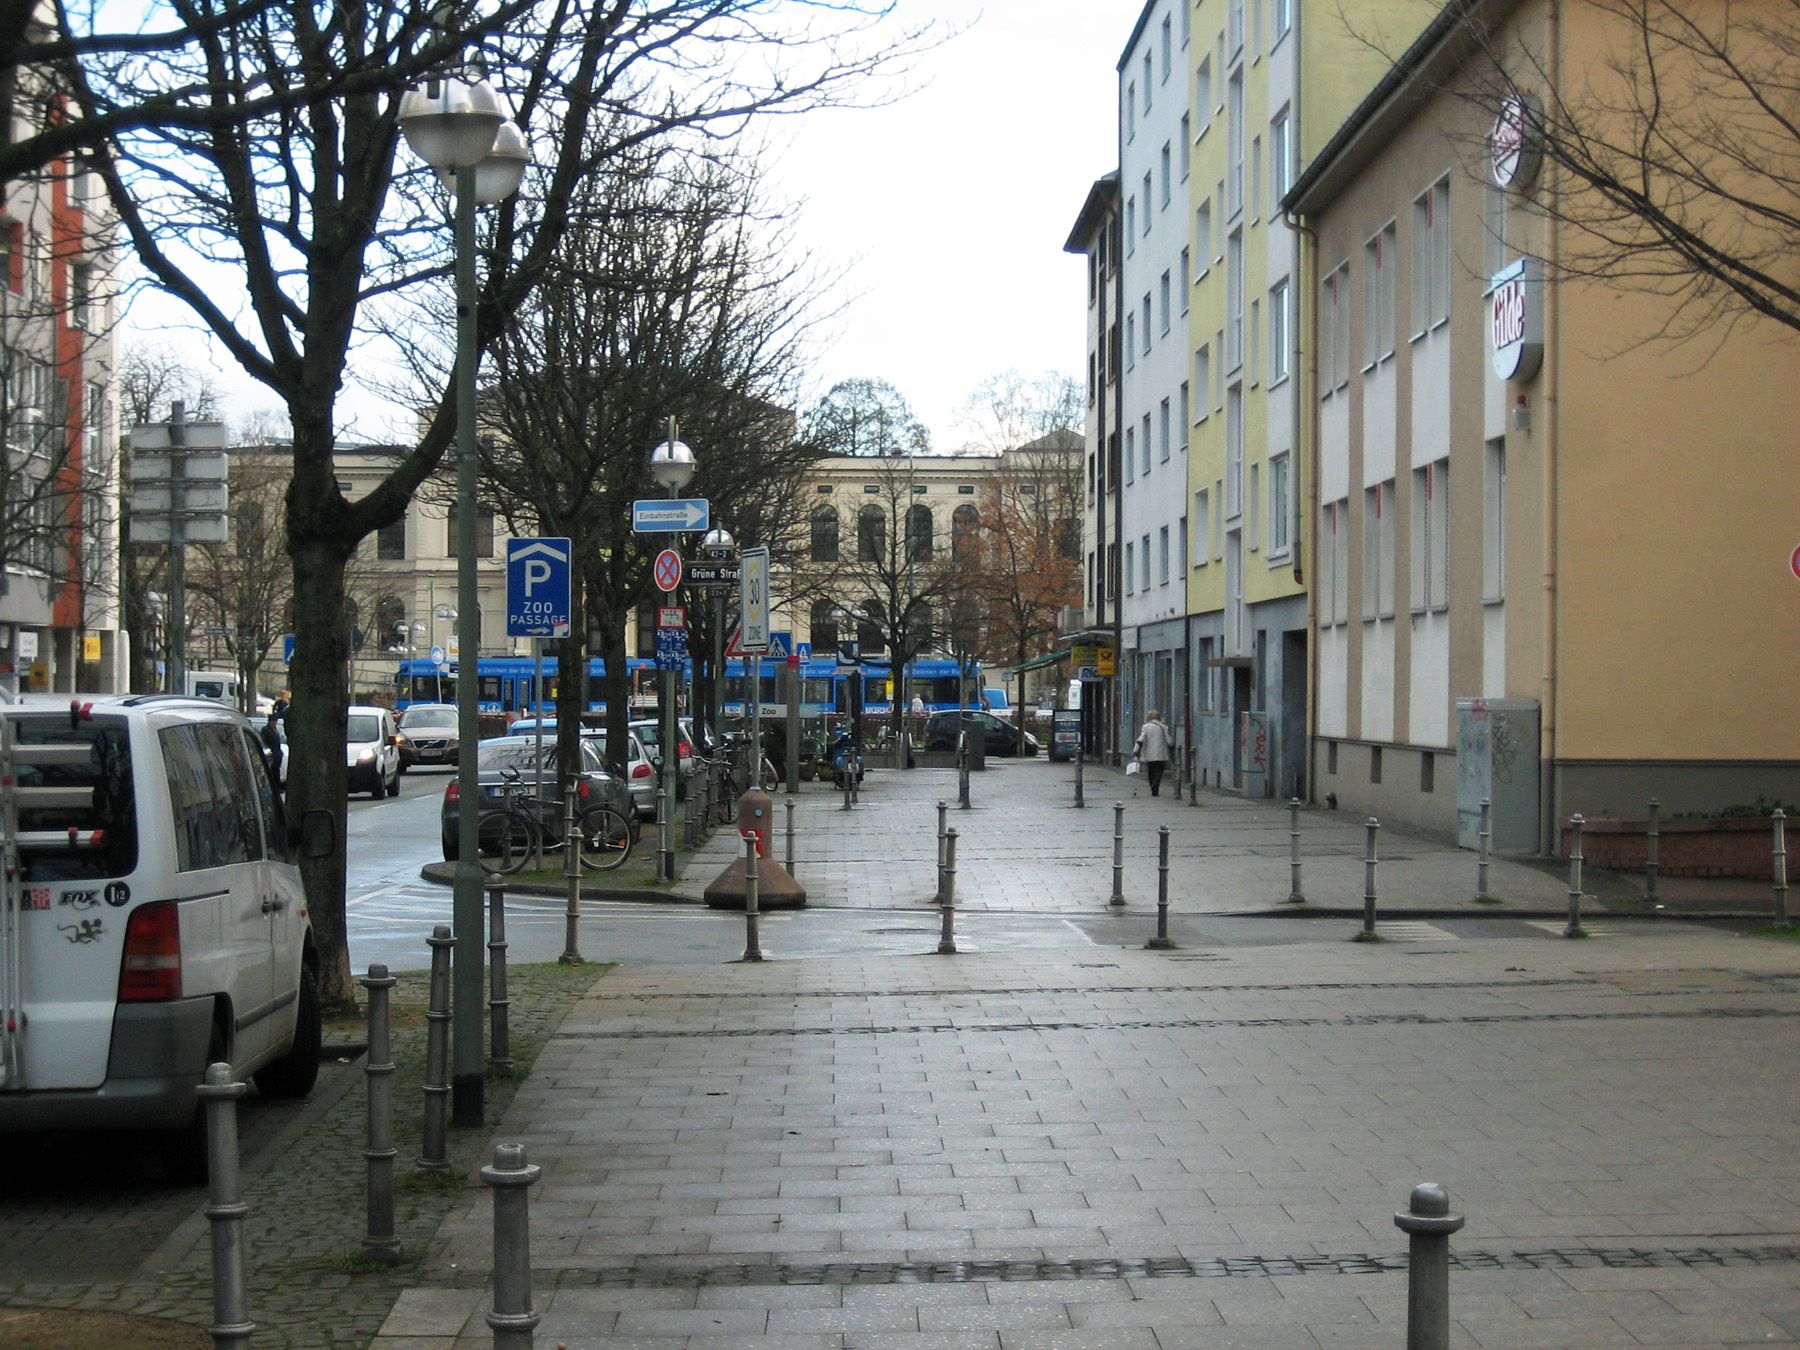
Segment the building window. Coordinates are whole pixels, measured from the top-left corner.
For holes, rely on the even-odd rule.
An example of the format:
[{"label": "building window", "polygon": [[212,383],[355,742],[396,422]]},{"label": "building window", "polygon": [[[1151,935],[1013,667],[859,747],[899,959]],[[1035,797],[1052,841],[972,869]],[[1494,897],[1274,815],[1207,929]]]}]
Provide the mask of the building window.
[{"label": "building window", "polygon": [[1172,191],[1172,156],[1170,143],[1165,142],[1160,151],[1160,188],[1159,201],[1160,207],[1166,209],[1170,203]]},{"label": "building window", "polygon": [[1185,452],[1189,444],[1190,404],[1190,383],[1184,380],[1180,384],[1178,394],[1179,399],[1177,425],[1180,442],[1180,449]]},{"label": "building window", "polygon": [[871,504],[862,508],[858,518],[858,548],[859,560],[865,562],[879,562],[884,559],[886,547],[885,540],[885,513],[879,505]]},{"label": "building window", "polygon": [[1135,427],[1127,427],[1124,431],[1124,456],[1125,480],[1128,484],[1136,481]]},{"label": "building window", "polygon": [[1151,210],[1152,192],[1152,174],[1148,170],[1142,176],[1142,194],[1143,210],[1141,220],[1141,229],[1143,234],[1148,235],[1151,229],[1153,219]]},{"label": "building window", "polygon": [[866,602],[856,621],[857,640],[864,656],[883,653],[887,648],[885,625],[885,608],[879,600],[870,599]]},{"label": "building window", "polygon": [[1269,552],[1270,558],[1285,557],[1290,549],[1292,503],[1291,499],[1290,462],[1288,455],[1284,453],[1271,457],[1268,462]]},{"label": "building window", "polygon": [[954,560],[962,559],[974,543],[979,525],[979,515],[975,506],[965,503],[955,508],[952,518],[951,552]]},{"label": "building window", "polygon": [[838,643],[837,609],[832,601],[820,600],[812,603],[810,615],[809,639],[816,655],[822,658],[837,651]]},{"label": "building window", "polygon": [[1243,73],[1240,69],[1233,72],[1229,78],[1227,88],[1227,138],[1228,196],[1226,204],[1226,216],[1228,220],[1237,218],[1244,206],[1245,164],[1246,139],[1244,121],[1244,98]]},{"label": "building window", "polygon": [[1204,488],[1193,493],[1192,528],[1192,555],[1195,567],[1203,567],[1209,564],[1211,543],[1210,492]]},{"label": "building window", "polygon": [[1167,397],[1160,401],[1159,414],[1159,449],[1161,461],[1166,462],[1170,459],[1172,445],[1171,430],[1171,402]]},{"label": "building window", "polygon": [[[1160,78],[1164,83],[1168,80],[1172,67],[1172,20],[1166,15],[1161,22],[1160,31]],[[1187,0],[1182,0],[1184,5]]]},{"label": "building window", "polygon": [[1170,577],[1170,528],[1165,525],[1160,528],[1158,542],[1158,583],[1163,586],[1168,585]]},{"label": "building window", "polygon": [[1483,548],[1484,598],[1491,601],[1504,600],[1506,589],[1506,446],[1504,436],[1487,441],[1484,453],[1484,544]]},{"label": "building window", "polygon": [[1141,588],[1147,593],[1151,587],[1151,566],[1150,535],[1146,532],[1141,538]]},{"label": "building window", "polygon": [[1390,618],[1394,611],[1396,532],[1394,526],[1395,504],[1395,480],[1389,479],[1364,490],[1363,588],[1362,609],[1364,619]]},{"label": "building window", "polygon": [[914,504],[907,513],[906,524],[906,546],[909,556],[915,560],[929,559],[934,549],[934,522],[931,508],[923,504]]},{"label": "building window", "polygon": [[1293,0],[1273,0],[1272,22],[1274,39],[1278,42],[1281,37],[1291,30],[1293,22]]},{"label": "building window", "polygon": [[810,557],[812,562],[835,562],[839,560],[839,543],[840,521],[839,513],[834,506],[825,505],[817,508],[812,515],[810,525]]},{"label": "building window", "polygon": [[89,263],[77,263],[70,268],[71,312],[70,323],[75,327],[92,332],[99,328],[94,310],[95,298],[93,286],[94,268]]},{"label": "building window", "polygon": [[[478,505],[476,525],[476,557],[490,557],[494,555],[494,529],[495,513],[491,507]],[[450,507],[447,518],[447,538],[446,557],[458,557],[460,535],[457,505],[453,502]],[[340,484],[341,491],[349,484]]]},{"label": "building window", "polygon": [[1135,593],[1134,545],[1128,542],[1125,546],[1124,564],[1125,582],[1125,594],[1130,595]]},{"label": "building window", "polygon": [[1271,386],[1279,384],[1289,376],[1291,365],[1291,345],[1289,297],[1290,285],[1284,279],[1270,290],[1268,306],[1269,340],[1269,382]]},{"label": "building window", "polygon": [[1141,438],[1142,470],[1145,477],[1150,474],[1152,466],[1151,417],[1150,413],[1145,413],[1142,418],[1141,425]]},{"label": "building window", "polygon": [[1211,367],[1210,348],[1208,344],[1203,344],[1195,350],[1193,383],[1199,394],[1195,415],[1196,424],[1205,421],[1210,414]]},{"label": "building window", "polygon": [[1134,313],[1127,313],[1126,318],[1125,336],[1126,356],[1126,368],[1130,370],[1135,368],[1136,341],[1136,317]]},{"label": "building window", "polygon": [[1397,257],[1395,226],[1390,223],[1365,243],[1364,346],[1362,367],[1366,371],[1373,370],[1381,361],[1391,357],[1395,348],[1395,308]]},{"label": "building window", "polygon": [[1196,280],[1206,275],[1210,267],[1210,261],[1214,252],[1212,214],[1212,199],[1209,197],[1196,208],[1195,221],[1195,241],[1200,253],[1200,262]]},{"label": "building window", "polygon": [[1449,180],[1447,176],[1415,200],[1413,218],[1413,273],[1411,279],[1414,337],[1420,336],[1448,319],[1452,266],[1450,197]]},{"label": "building window", "polygon": [[402,561],[406,558],[405,541],[406,533],[404,516],[401,519],[380,527],[377,536],[377,559],[385,561]]},{"label": "building window", "polygon": [[1321,281],[1319,332],[1319,380],[1322,397],[1329,396],[1347,385],[1349,368],[1349,325],[1350,303],[1348,277],[1348,264],[1341,264]]},{"label": "building window", "polygon": [[1261,463],[1252,461],[1248,467],[1249,488],[1246,514],[1248,527],[1248,547],[1251,552],[1260,549],[1262,540],[1262,528]]},{"label": "building window", "polygon": [[1270,213],[1272,217],[1279,212],[1281,201],[1293,185],[1292,172],[1293,151],[1291,133],[1291,117],[1288,109],[1284,107],[1271,122],[1269,137],[1269,160],[1271,195]]},{"label": "building window", "polygon": [[1314,570],[1313,583],[1317,600],[1318,619],[1321,627],[1333,626],[1343,619],[1336,603],[1337,555],[1337,539],[1344,522],[1338,501],[1320,506],[1317,557]]},{"label": "building window", "polygon": [[1227,243],[1227,340],[1225,354],[1227,371],[1236,371],[1242,366],[1244,358],[1243,341],[1243,325],[1245,306],[1245,261],[1242,229],[1238,228],[1230,233]]},{"label": "building window", "polygon": [[1191,114],[1184,112],[1181,119],[1179,141],[1179,160],[1180,178],[1184,183],[1188,180],[1191,170],[1191,150],[1192,146],[1191,123]]},{"label": "building window", "polygon": [[1179,254],[1179,275],[1178,279],[1180,298],[1181,314],[1187,314],[1190,306],[1191,276],[1191,252],[1189,247],[1184,245]]},{"label": "building window", "polygon": [[1165,335],[1170,331],[1172,311],[1171,297],[1172,293],[1172,281],[1170,272],[1165,270],[1161,275],[1159,282],[1159,305],[1160,331]]},{"label": "building window", "polygon": [[1147,355],[1152,351],[1152,298],[1150,293],[1146,292],[1141,302],[1142,322],[1142,352]]},{"label": "building window", "polygon": [[1199,118],[1195,133],[1196,140],[1207,132],[1211,124],[1213,104],[1212,85],[1212,60],[1210,55],[1199,62],[1196,69],[1194,106]]},{"label": "building window", "polygon": [[1128,82],[1125,99],[1126,127],[1126,141],[1134,140],[1136,128],[1136,109],[1137,95],[1135,82]]},{"label": "building window", "polygon": [[1440,610],[1448,605],[1449,460],[1441,459],[1413,472],[1412,533],[1412,608],[1416,611]]}]

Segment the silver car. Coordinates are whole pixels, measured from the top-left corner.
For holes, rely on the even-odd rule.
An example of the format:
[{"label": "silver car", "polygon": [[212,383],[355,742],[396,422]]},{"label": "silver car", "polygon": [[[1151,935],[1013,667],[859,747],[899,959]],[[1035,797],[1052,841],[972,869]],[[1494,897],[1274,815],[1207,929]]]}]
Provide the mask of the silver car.
[{"label": "silver car", "polygon": [[[632,722],[628,731],[630,737],[629,756],[623,763],[607,753],[607,737],[603,728],[582,727],[582,739],[595,747],[603,762],[621,772],[629,789],[632,803],[641,819],[654,820],[656,812],[655,799],[657,787],[656,770],[650,751],[637,731],[637,722]],[[512,725],[509,734],[535,739],[540,726],[539,718],[521,718]],[[545,742],[553,742],[558,732],[555,720],[542,720],[541,727]]]}]

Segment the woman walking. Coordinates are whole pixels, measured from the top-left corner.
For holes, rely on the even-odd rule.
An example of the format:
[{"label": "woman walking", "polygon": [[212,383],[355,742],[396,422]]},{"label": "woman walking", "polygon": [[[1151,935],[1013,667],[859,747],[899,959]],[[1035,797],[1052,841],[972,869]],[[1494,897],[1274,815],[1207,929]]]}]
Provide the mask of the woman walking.
[{"label": "woman walking", "polygon": [[1171,755],[1172,744],[1168,729],[1162,721],[1160,711],[1153,709],[1148,712],[1147,719],[1140,730],[1134,744],[1134,755],[1141,763],[1153,797],[1159,795],[1160,784]]}]

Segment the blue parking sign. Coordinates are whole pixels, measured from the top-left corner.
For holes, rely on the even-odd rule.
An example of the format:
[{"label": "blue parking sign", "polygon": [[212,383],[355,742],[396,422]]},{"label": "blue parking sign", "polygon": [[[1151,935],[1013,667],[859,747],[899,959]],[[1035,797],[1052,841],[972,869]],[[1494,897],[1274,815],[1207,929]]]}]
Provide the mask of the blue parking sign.
[{"label": "blue parking sign", "polygon": [[567,637],[571,629],[570,578],[572,549],[568,538],[517,538],[507,541],[507,635],[517,637]]}]

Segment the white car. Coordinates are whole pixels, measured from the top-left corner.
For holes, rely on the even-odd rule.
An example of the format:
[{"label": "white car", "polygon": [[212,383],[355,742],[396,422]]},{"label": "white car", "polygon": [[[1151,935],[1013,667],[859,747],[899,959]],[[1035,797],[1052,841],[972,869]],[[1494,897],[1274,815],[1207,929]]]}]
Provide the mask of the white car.
[{"label": "white car", "polygon": [[400,736],[395,716],[391,709],[377,706],[351,706],[347,712],[346,741],[346,758],[349,792],[367,791],[374,797],[398,797],[400,789]]},{"label": "white car", "polygon": [[264,1095],[298,1097],[312,1090],[322,1037],[317,952],[295,860],[330,856],[339,846],[332,812],[308,812],[296,828],[272,783],[257,733],[243,716],[217,702],[176,694],[98,698],[75,713],[65,699],[0,709],[18,749],[15,794],[20,869],[17,885],[0,889],[0,931],[10,949],[0,967],[0,1134],[127,1129],[159,1131],[165,1170],[183,1183],[205,1179],[205,1125],[194,1094],[208,1064],[225,1060],[238,1080],[252,1075]]}]

